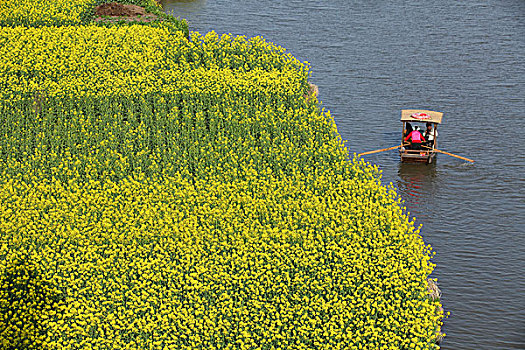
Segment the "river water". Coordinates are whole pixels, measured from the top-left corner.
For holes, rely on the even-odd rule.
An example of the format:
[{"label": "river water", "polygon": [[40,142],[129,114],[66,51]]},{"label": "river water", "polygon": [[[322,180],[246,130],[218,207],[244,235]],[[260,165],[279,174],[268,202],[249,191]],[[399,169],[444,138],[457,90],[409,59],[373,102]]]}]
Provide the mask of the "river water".
[{"label": "river water", "polygon": [[482,1],[478,0],[461,1],[449,0],[407,1],[306,0],[182,1],[164,0],[165,11],[187,19],[191,30],[204,34],[209,31],[239,35],[259,36],[284,47],[296,57],[311,62],[311,81],[318,85],[323,106],[331,111],[351,154],[398,145],[401,131],[400,110],[404,108],[420,108],[445,112],[443,122],[439,127],[439,149],[476,160],[473,164],[442,154],[433,165],[402,165],[395,150],[367,156],[364,159],[380,166],[385,184],[392,181],[405,201],[407,209],[422,226],[422,236],[436,251],[434,277],[438,278],[445,310],[452,312],[444,327],[447,336],[442,345],[442,349],[525,349],[525,149],[524,135],[525,111],[525,0]]}]

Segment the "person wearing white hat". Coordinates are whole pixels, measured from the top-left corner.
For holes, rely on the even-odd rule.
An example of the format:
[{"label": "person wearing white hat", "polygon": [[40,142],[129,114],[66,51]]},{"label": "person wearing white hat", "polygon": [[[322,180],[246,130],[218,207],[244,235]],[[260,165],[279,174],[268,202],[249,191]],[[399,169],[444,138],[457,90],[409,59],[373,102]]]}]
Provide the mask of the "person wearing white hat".
[{"label": "person wearing white hat", "polygon": [[426,145],[430,147],[432,147],[434,144],[434,138],[437,138],[437,130],[434,132],[432,125],[432,123],[428,122],[426,124],[426,129],[423,135],[423,136],[427,141]]}]

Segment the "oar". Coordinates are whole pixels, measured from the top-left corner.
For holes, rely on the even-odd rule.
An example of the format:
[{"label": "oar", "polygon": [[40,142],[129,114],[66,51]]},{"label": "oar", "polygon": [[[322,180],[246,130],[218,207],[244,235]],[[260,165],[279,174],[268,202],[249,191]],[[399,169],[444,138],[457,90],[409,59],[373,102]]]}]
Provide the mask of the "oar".
[{"label": "oar", "polygon": [[[433,149],[435,151],[441,153],[458,158],[466,161],[473,162],[475,161],[461,156],[460,156],[447,152],[437,149]],[[426,146],[423,145],[423,147],[431,149],[433,148]]]},{"label": "oar", "polygon": [[475,161],[461,156],[460,156],[447,152],[438,149],[434,149],[434,151],[441,153],[458,158],[466,161],[473,162]]},{"label": "oar", "polygon": [[358,156],[366,155],[368,154],[377,153],[385,151],[391,150],[402,147],[404,145],[399,145],[388,148],[382,149],[370,151],[358,154]]}]

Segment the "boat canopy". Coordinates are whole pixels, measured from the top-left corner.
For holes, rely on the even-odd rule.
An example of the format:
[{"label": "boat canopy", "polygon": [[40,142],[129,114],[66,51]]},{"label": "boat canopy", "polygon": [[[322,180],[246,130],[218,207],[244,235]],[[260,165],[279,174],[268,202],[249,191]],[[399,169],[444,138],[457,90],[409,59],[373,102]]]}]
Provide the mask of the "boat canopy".
[{"label": "boat canopy", "polygon": [[411,109],[409,110],[402,110],[401,115],[401,121],[408,122],[422,122],[441,123],[443,113],[434,111],[426,110],[421,110]]}]

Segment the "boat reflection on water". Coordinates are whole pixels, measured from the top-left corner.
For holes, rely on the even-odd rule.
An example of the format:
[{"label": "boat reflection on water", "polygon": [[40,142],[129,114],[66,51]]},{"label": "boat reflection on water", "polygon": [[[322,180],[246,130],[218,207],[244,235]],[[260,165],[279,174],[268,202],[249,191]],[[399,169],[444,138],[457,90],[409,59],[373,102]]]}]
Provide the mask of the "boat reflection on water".
[{"label": "boat reflection on water", "polygon": [[436,192],[437,182],[437,171],[435,161],[434,163],[425,165],[421,164],[399,163],[398,174],[396,185],[398,192],[404,201],[407,211],[410,212],[410,216],[414,216],[418,219],[428,219],[432,214],[432,208],[435,204],[434,197]]}]

